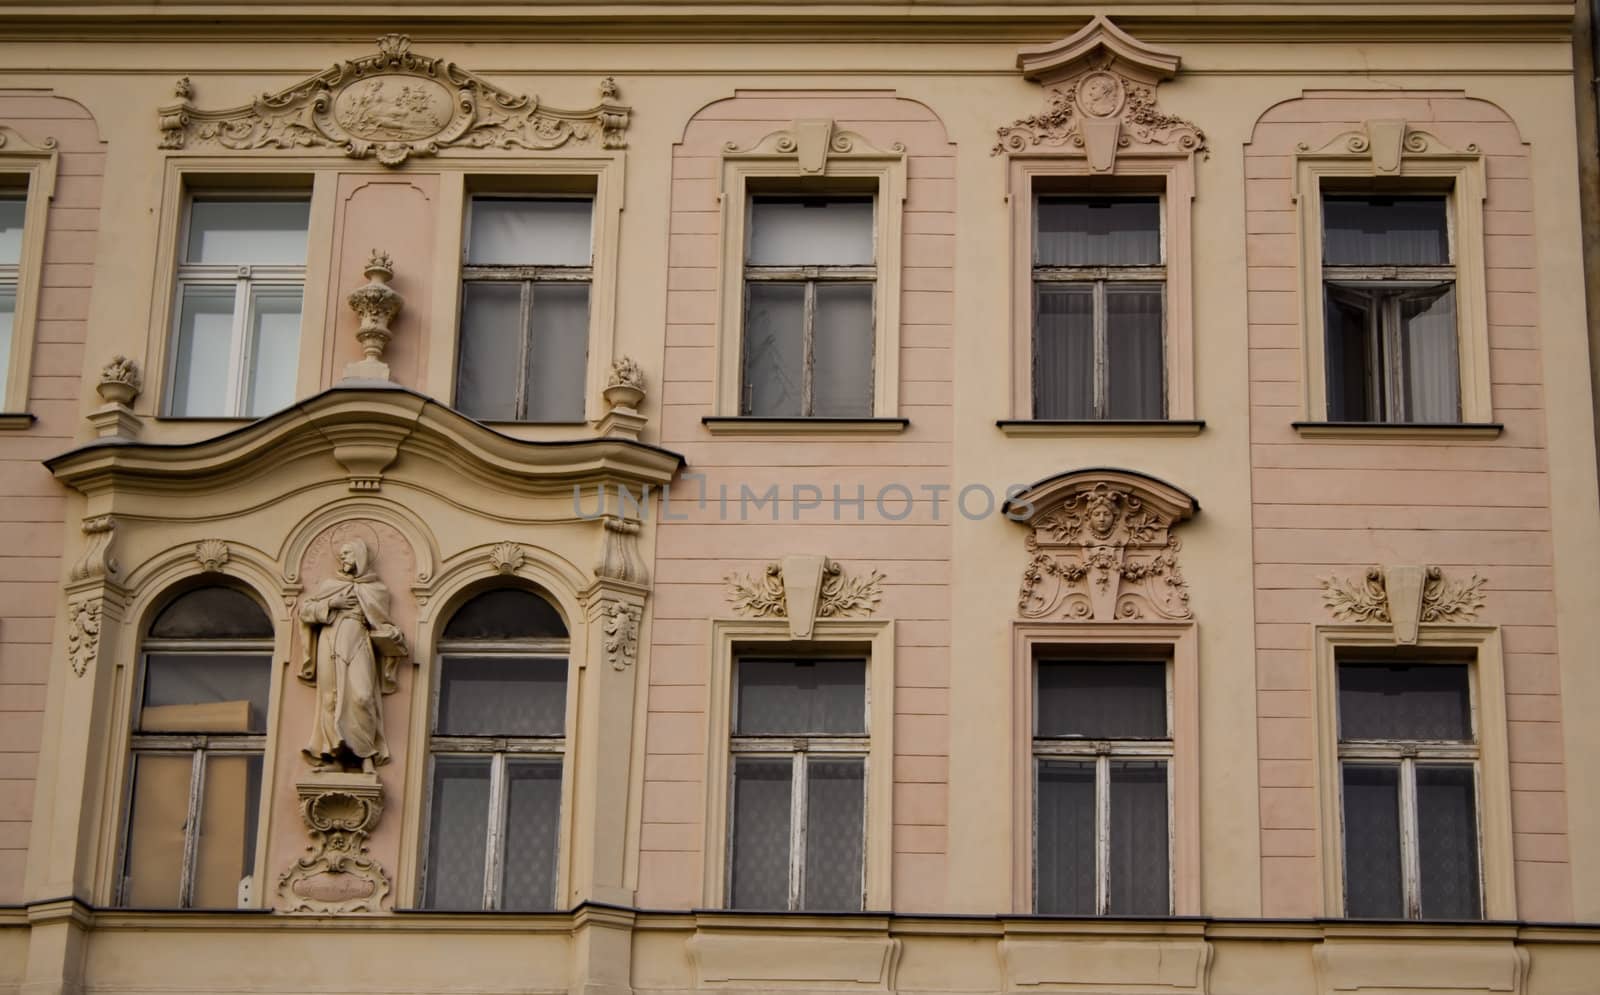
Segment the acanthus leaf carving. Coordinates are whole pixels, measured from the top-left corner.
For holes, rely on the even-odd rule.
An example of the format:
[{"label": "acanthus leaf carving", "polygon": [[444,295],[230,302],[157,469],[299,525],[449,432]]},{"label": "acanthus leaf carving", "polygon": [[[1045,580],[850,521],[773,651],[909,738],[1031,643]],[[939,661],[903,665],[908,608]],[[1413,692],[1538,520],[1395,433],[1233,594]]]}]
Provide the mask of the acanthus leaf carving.
[{"label": "acanthus leaf carving", "polygon": [[116,574],[120,566],[110,552],[117,522],[111,515],[89,517],[83,521],[81,529],[85,539],[85,549],[69,570],[69,580],[76,582],[105,578]]},{"label": "acanthus leaf carving", "polygon": [[218,572],[229,562],[231,554],[227,543],[219,539],[206,539],[197,543],[194,550],[195,559],[205,572]]},{"label": "acanthus leaf carving", "polygon": [[615,600],[606,600],[601,607],[603,646],[607,662],[617,671],[624,671],[637,660],[639,631],[643,611],[640,607]]},{"label": "acanthus leaf carving", "polygon": [[97,597],[85,597],[68,600],[68,622],[67,647],[69,661],[75,675],[81,678],[86,673],[90,663],[98,654],[102,620],[102,599]]},{"label": "acanthus leaf carving", "polygon": [[412,53],[410,38],[401,34],[387,34],[377,40],[378,52],[343,61],[318,74],[275,93],[264,94],[245,106],[207,111],[192,105],[193,87],[186,77],[178,85],[179,103],[159,108],[160,148],[173,150],[212,146],[233,150],[334,148],[355,159],[371,157],[386,166],[399,166],[413,156],[430,156],[452,147],[547,150],[574,143],[615,150],[626,147],[625,133],[632,111],[620,103],[615,80],[608,77],[600,85],[601,103],[584,110],[566,110],[545,106],[538,98],[511,93],[446,60]]},{"label": "acanthus leaf carving", "polygon": [[725,578],[729,588],[728,599],[736,612],[759,618],[782,618],[788,616],[781,563],[774,562],[767,565],[763,572],[757,576],[730,574]]},{"label": "acanthus leaf carving", "polygon": [[[1335,620],[1380,623],[1400,622],[1394,619],[1387,576],[1391,571],[1414,570],[1418,568],[1384,567],[1375,565],[1366,569],[1361,578],[1355,580],[1330,576],[1320,578],[1324,602]],[[1444,623],[1472,621],[1485,603],[1485,579],[1474,573],[1464,580],[1450,580],[1439,566],[1421,568],[1421,587],[1416,620],[1427,623]]]},{"label": "acanthus leaf carving", "polygon": [[1387,593],[1383,571],[1377,565],[1367,569],[1359,580],[1343,579],[1333,576],[1318,578],[1322,585],[1324,603],[1336,619],[1365,622],[1386,623],[1390,621]]},{"label": "acanthus leaf carving", "polygon": [[1421,622],[1454,622],[1475,620],[1477,611],[1486,604],[1483,588],[1487,581],[1475,573],[1463,581],[1449,581],[1438,566],[1429,566],[1426,572],[1422,595]]},{"label": "acanthus leaf carving", "polygon": [[[879,606],[885,575],[875,569],[863,574],[849,575],[837,561],[824,558],[821,571],[821,583],[815,613],[817,618],[834,618],[871,615]],[[730,574],[726,577],[729,600],[736,612],[758,618],[785,618],[789,617],[788,596],[782,561],[768,564],[758,576]]]}]

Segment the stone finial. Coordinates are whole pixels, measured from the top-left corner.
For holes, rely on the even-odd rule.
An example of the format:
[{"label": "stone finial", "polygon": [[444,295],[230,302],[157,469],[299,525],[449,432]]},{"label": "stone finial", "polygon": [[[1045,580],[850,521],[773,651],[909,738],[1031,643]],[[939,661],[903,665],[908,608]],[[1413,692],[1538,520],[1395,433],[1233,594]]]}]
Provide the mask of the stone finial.
[{"label": "stone finial", "polygon": [[142,380],[137,364],[128,357],[117,355],[102,370],[95,390],[104,403],[87,417],[100,438],[133,438],[137,436],[143,422],[129,407],[142,391]]},{"label": "stone finial", "polygon": [[347,364],[344,380],[390,380],[390,369],[383,359],[383,353],[392,337],[389,325],[404,305],[404,298],[388,285],[394,274],[392,258],[374,248],[364,270],[368,283],[352,292],[347,299],[348,306],[361,318],[356,334],[365,354],[362,360]]},{"label": "stone finial", "polygon": [[631,358],[623,356],[613,361],[603,393],[609,412],[601,419],[600,430],[602,435],[638,439],[646,419],[637,410],[646,395],[643,369]]},{"label": "stone finial", "polygon": [[600,86],[600,92],[602,100],[609,101],[618,99],[620,95],[618,86],[613,76],[608,76],[602,79]]}]

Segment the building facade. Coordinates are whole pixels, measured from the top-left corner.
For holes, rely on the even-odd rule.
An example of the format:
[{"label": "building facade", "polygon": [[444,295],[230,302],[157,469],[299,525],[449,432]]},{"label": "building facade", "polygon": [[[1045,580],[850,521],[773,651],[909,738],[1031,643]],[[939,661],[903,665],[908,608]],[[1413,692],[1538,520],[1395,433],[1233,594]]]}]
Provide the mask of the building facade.
[{"label": "building facade", "polygon": [[997,5],[246,3],[0,4],[0,496],[0,992],[666,992],[1487,993],[1574,995],[1600,990],[1599,705],[1600,520],[1584,271],[1570,4]]}]

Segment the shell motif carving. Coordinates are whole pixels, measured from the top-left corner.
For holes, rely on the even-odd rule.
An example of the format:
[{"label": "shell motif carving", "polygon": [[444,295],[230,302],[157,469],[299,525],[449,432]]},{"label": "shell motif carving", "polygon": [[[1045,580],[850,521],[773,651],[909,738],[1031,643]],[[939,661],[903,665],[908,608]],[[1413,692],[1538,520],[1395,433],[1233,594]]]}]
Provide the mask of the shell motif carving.
[{"label": "shell motif carving", "polygon": [[523,565],[526,559],[526,552],[521,545],[510,541],[506,541],[494,546],[489,555],[489,560],[498,572],[502,574],[513,574]]},{"label": "shell motif carving", "polygon": [[206,539],[197,543],[194,552],[196,560],[205,572],[218,572],[228,563],[231,554],[227,543],[218,539]]}]

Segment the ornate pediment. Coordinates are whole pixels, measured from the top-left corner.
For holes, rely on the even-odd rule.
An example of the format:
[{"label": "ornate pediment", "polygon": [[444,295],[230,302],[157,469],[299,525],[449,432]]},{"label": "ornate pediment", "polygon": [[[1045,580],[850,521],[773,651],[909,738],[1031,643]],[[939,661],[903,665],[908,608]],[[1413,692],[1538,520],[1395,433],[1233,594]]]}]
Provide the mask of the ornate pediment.
[{"label": "ornate pediment", "polygon": [[1336,620],[1393,624],[1397,643],[1408,645],[1417,642],[1418,625],[1472,621],[1485,602],[1483,588],[1487,581],[1474,573],[1466,579],[1450,580],[1439,566],[1400,565],[1374,566],[1368,568],[1360,578],[1342,578],[1331,576],[1320,578],[1325,605]]},{"label": "ornate pediment", "polygon": [[1191,618],[1188,590],[1177,560],[1182,545],[1174,529],[1198,510],[1192,497],[1160,481],[1123,470],[1085,470],[1062,475],[1035,485],[1008,502],[1007,513],[1030,528],[1026,543],[1029,559],[1020,588],[1018,608],[1021,618],[1084,621],[1171,620]]},{"label": "ornate pediment", "polygon": [[770,563],[760,576],[731,574],[726,578],[729,601],[740,614],[758,618],[788,619],[794,638],[810,638],[815,620],[872,615],[881,600],[884,575],[874,569],[864,574],[849,574],[835,561],[820,555],[795,555]]},{"label": "ornate pediment", "polygon": [[161,149],[185,149],[214,146],[232,150],[338,148],[353,159],[372,157],[386,166],[398,166],[412,156],[429,156],[451,147],[547,150],[573,143],[592,143],[607,149],[623,149],[631,109],[619,103],[615,81],[602,80],[598,105],[577,112],[544,106],[538,98],[510,93],[447,61],[414,54],[409,37],[391,33],[378,39],[378,52],[343,62],[279,92],[264,94],[248,105],[218,110],[201,109],[192,104],[193,86],[186,77],[177,84],[178,103],[160,108]]},{"label": "ornate pediment", "polygon": [[1045,86],[1046,109],[998,129],[998,140],[991,152],[996,155],[1051,151],[1061,154],[1085,156],[1094,172],[1112,172],[1118,155],[1146,153],[1189,154],[1206,150],[1205,134],[1191,122],[1160,110],[1156,97],[1157,87],[1176,73],[1180,60],[1176,53],[1139,42],[1098,14],[1079,32],[1054,44],[1021,49],[1016,63],[1026,77]]}]

